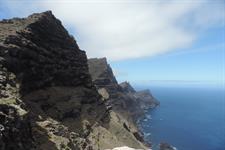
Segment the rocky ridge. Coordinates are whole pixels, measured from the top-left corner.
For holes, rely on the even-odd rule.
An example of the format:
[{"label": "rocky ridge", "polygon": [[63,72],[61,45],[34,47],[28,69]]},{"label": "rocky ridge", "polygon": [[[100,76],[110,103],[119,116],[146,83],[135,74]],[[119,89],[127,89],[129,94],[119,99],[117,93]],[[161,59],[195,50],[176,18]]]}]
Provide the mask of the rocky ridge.
[{"label": "rocky ridge", "polygon": [[[112,106],[113,110],[119,114],[123,115],[127,117],[131,117],[134,122],[136,122],[138,118],[144,114],[147,109],[156,107],[159,103],[151,94],[149,90],[137,91],[126,81],[119,84],[118,83],[109,64],[107,62],[106,58],[90,58],[92,59],[88,59],[89,71],[92,78],[94,84],[98,90],[98,91],[107,101],[105,102]],[[125,112],[122,111],[125,110]]]},{"label": "rocky ridge", "polygon": [[96,150],[111,149],[115,147],[126,145],[135,148],[147,149],[142,137],[135,125],[135,121],[143,112],[138,110],[139,105],[135,106],[141,99],[138,99],[135,91],[131,94],[127,90],[123,84],[119,85],[116,80],[110,67],[107,63],[105,58],[102,62],[97,60],[94,66],[90,66],[90,61],[88,61],[85,52],[80,49],[72,36],[70,36],[59,20],[49,11],[42,13],[33,14],[25,18],[16,18],[0,21],[0,150],[54,150],[58,149],[63,150]]},{"label": "rocky ridge", "polygon": [[0,90],[0,112],[1,118],[0,123],[2,127],[0,147],[5,150],[12,149],[24,150],[29,149],[92,149],[94,144],[89,141],[87,137],[91,131],[91,127],[95,124],[101,123],[102,118],[107,118],[107,110],[105,106],[99,102],[100,97],[92,83],[91,78],[88,71],[87,60],[85,52],[80,50],[73,37],[70,36],[59,20],[55,18],[50,11],[32,15],[27,18],[4,20],[0,22]]},{"label": "rocky ridge", "polygon": [[[109,64],[107,62],[106,58],[93,58],[88,60],[89,70],[90,73],[94,84],[98,90],[99,94],[104,98],[106,105],[111,106],[112,106],[112,111],[116,113],[119,120],[122,120],[124,128],[125,128],[134,135],[137,140],[141,142],[144,142],[143,136],[141,132],[138,130],[137,126],[137,122],[139,118],[144,116],[146,110],[150,108],[156,107],[160,103],[151,95],[150,91],[146,92],[148,90],[136,92],[132,86],[127,82],[125,82],[118,84],[118,83]],[[147,145],[150,143],[146,143]]]}]

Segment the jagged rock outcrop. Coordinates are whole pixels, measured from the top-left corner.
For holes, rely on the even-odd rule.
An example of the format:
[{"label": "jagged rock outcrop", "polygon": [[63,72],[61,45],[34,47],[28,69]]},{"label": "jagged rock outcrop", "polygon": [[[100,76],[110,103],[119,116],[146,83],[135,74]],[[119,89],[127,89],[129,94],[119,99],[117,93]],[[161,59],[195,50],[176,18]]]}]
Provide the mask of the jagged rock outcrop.
[{"label": "jagged rock outcrop", "polygon": [[[138,149],[146,149],[143,139],[135,124],[134,116],[143,113],[142,111],[138,112],[137,100],[132,92],[131,88],[126,89],[121,85],[118,84],[109,65],[105,59],[100,60],[92,59],[92,67],[88,61],[85,52],[80,49],[72,36],[70,36],[59,20],[49,11],[48,12],[33,14],[26,18],[16,18],[0,21],[0,150],[84,150],[97,150],[110,149],[126,145]],[[90,67],[88,70],[88,62]]]},{"label": "jagged rock outcrop", "polygon": [[143,117],[145,113],[149,108],[153,108],[160,104],[159,103],[152,95],[149,90],[137,91],[130,85],[130,83],[125,81],[125,82],[120,83],[119,85],[121,89],[121,91],[125,94],[128,99],[129,97],[129,101],[126,101],[126,109],[127,109],[131,112],[135,122],[141,117]]},{"label": "jagged rock outcrop", "polygon": [[124,92],[129,93],[135,93],[136,92],[132,86],[131,87],[130,83],[125,81],[125,82],[120,83],[120,86]]},{"label": "jagged rock outcrop", "polygon": [[45,87],[54,85],[57,86],[72,86],[83,85],[90,86],[90,78],[88,72],[88,68],[86,60],[86,56],[85,52],[80,50],[73,37],[69,36],[68,32],[65,30],[60,21],[55,18],[50,12],[48,12],[41,14],[34,14],[25,19],[21,19],[15,18],[11,20],[5,20],[1,21],[1,30],[0,34],[1,44],[0,46],[1,50],[1,64],[4,65],[1,72],[4,72],[4,68],[7,68],[8,71],[15,74],[20,85],[20,92],[25,93]]},{"label": "jagged rock outcrop", "polygon": [[0,25],[0,111],[1,118],[0,121],[1,128],[0,141],[0,149],[10,150],[15,149],[19,150],[42,149],[94,149],[95,144],[87,139],[94,125],[102,123],[101,119],[106,118],[108,113],[105,105],[100,102],[100,97],[92,83],[88,70],[87,60],[85,52],[80,50],[73,37],[70,36],[59,20],[55,18],[50,11],[38,14],[34,14],[26,18],[16,18],[8,20],[1,20]]},{"label": "jagged rock outcrop", "polygon": [[159,105],[161,103],[153,97],[150,91],[151,90],[146,89],[148,90],[137,91],[134,95],[138,100],[139,104],[141,108],[141,109],[146,110],[150,108],[153,108]]},{"label": "jagged rock outcrop", "polygon": [[149,91],[147,92],[143,91],[137,92],[134,89],[128,82],[124,82],[120,84],[117,83],[117,82],[110,66],[107,62],[106,58],[93,58],[88,60],[89,70],[90,73],[92,77],[92,79],[99,92],[105,99],[107,104],[113,107],[112,108],[112,109],[122,121],[123,123],[123,127],[129,132],[131,132],[136,139],[141,142],[145,142],[142,135],[139,131],[137,127],[137,123],[136,123],[138,119],[139,118],[144,115],[145,111],[146,110],[153,107],[159,105],[158,101],[154,99],[154,98]]},{"label": "jagged rock outcrop", "polygon": [[151,93],[149,89],[144,90],[140,91],[135,91],[133,87],[128,83],[130,82],[123,82],[119,84],[122,89],[124,93],[129,94],[129,95],[135,97],[132,99],[135,99],[139,108],[140,109],[144,110],[148,110],[149,108],[153,108],[159,105],[160,104],[159,101],[154,98]]},{"label": "jagged rock outcrop", "polygon": [[165,142],[161,143],[160,142],[159,148],[160,146],[160,150],[176,150],[176,148],[175,148],[169,144],[167,143],[163,143]]},{"label": "jagged rock outcrop", "polygon": [[159,103],[152,95],[149,90],[138,91],[138,92],[128,83],[130,82],[125,82],[118,84],[118,82],[117,82],[110,66],[107,62],[106,58],[93,58],[88,60],[89,69],[93,82],[99,91],[99,92],[103,97],[107,97],[108,101],[109,104],[113,106],[113,109],[122,114],[123,114],[122,110],[125,110],[131,113],[127,116],[132,115],[134,120],[136,120],[139,116],[144,114],[143,110],[144,110],[155,107],[155,106],[159,105]]},{"label": "jagged rock outcrop", "polygon": [[0,108],[0,148],[1,150],[16,149],[16,148],[21,149],[28,149],[32,147],[33,143],[33,138],[31,129],[31,125],[29,119],[29,115],[28,117],[27,112],[19,110],[21,108],[11,106],[9,105],[2,105],[1,103]]},{"label": "jagged rock outcrop", "polygon": [[92,58],[88,60],[89,70],[90,73],[94,84],[99,88],[97,89],[105,88],[109,93],[110,91],[110,96],[113,97],[114,95],[114,93],[116,93],[120,87],[119,86],[111,68],[107,62],[106,58],[102,58],[98,59],[94,58]]}]

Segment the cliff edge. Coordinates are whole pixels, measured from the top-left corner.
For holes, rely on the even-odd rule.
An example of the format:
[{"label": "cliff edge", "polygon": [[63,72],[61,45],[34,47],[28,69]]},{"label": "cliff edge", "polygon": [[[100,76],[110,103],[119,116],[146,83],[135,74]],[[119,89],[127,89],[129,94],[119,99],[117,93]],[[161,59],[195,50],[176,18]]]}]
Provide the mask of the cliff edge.
[{"label": "cliff edge", "polygon": [[[128,82],[124,82],[119,84],[118,83],[109,64],[107,62],[106,58],[93,58],[88,60],[89,70],[91,76],[94,84],[98,90],[99,94],[103,97],[104,97],[105,103],[107,106],[111,106],[112,107],[112,111],[116,114],[120,121],[123,125],[126,130],[133,134],[133,135],[138,141],[143,143],[144,141],[143,134],[139,131],[138,127],[137,122],[139,118],[144,116],[146,110],[152,108],[156,107],[159,103],[151,94],[148,90],[136,92],[134,89]],[[146,145],[150,145],[150,143],[146,143]],[[119,136],[123,136],[122,134]]]},{"label": "cliff edge", "polygon": [[96,144],[88,140],[92,127],[97,124],[101,124],[103,119],[108,117],[108,112],[105,106],[100,101],[100,97],[92,83],[88,70],[87,60],[85,52],[80,50],[73,37],[70,36],[59,20],[55,18],[52,12],[48,11],[43,13],[30,15],[28,18],[15,18],[8,20],[2,20],[0,23],[0,72],[0,114],[1,118],[0,122],[1,126],[0,143],[0,147],[5,150],[14,149],[22,150],[35,149],[93,149]]},{"label": "cliff edge", "polygon": [[[135,106],[136,102],[132,103],[136,93],[129,96],[124,90],[123,86],[118,84],[110,68],[105,59],[101,61],[96,60],[95,66],[90,66],[90,61],[88,61],[85,52],[80,49],[75,40],[67,31],[59,20],[49,11],[46,12],[33,14],[25,18],[14,18],[0,21],[0,150],[89,150],[98,150],[111,149],[125,145],[130,147],[142,149],[147,149],[142,137],[135,125],[135,121],[134,113],[140,113],[136,111],[132,114],[131,109],[138,110]],[[128,101],[132,102],[128,107]]]}]

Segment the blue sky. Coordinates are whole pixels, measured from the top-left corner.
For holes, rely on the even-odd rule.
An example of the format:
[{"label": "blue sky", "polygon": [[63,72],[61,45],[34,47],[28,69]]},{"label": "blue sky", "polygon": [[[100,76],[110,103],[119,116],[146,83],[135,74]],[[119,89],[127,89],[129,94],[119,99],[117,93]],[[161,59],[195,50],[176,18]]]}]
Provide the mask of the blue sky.
[{"label": "blue sky", "polygon": [[95,0],[91,1],[85,0],[67,0],[63,1],[57,0],[36,0],[32,1],[24,0],[0,0],[0,19],[16,17],[25,17],[32,13],[52,10],[55,16],[60,19],[69,31],[76,39],[81,49],[87,52],[88,57],[107,57],[119,82],[126,80],[134,84],[151,84],[170,85],[175,83],[182,84],[204,84],[211,85],[224,83],[225,54],[225,2],[222,0],[216,0],[212,1],[206,0],[173,0],[169,1],[161,0],[157,1],[153,0]]},{"label": "blue sky", "polygon": [[146,85],[150,84],[159,85],[178,85],[182,84],[193,85],[213,85],[213,86],[217,85],[224,86],[225,68],[225,37],[224,39],[225,31],[225,27],[221,27],[217,28],[210,29],[201,34],[201,36],[195,41],[191,47],[185,49],[179,50],[179,49],[172,52],[152,57],[144,57],[144,58],[112,62],[110,63],[114,69],[117,74],[117,77],[120,82],[127,80],[134,84],[142,84]]}]

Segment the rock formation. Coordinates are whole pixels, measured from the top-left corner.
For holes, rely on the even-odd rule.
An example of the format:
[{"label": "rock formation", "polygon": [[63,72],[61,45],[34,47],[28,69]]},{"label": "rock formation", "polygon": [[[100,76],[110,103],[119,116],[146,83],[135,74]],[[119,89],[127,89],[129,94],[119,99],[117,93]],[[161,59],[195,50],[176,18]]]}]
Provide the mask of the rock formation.
[{"label": "rock formation", "polygon": [[[126,145],[130,147],[137,148],[146,149],[143,139],[136,126],[135,121],[139,115],[144,113],[140,110],[140,105],[135,106],[141,99],[139,94],[132,89],[128,88],[123,84],[119,85],[105,59],[100,60],[94,59],[87,62],[86,53],[80,49],[72,36],[70,36],[59,20],[55,18],[52,12],[48,11],[43,13],[33,14],[26,18],[16,18],[0,21],[0,150],[65,150],[95,150],[112,149],[115,147]],[[90,68],[88,70],[88,63]]]},{"label": "rock formation", "polygon": [[119,84],[118,83],[109,64],[107,62],[106,58],[93,58],[88,60],[89,70],[90,73],[94,84],[98,90],[100,94],[101,95],[107,99],[107,103],[111,105],[114,111],[120,114],[125,117],[130,117],[131,115],[132,120],[136,122],[139,117],[145,113],[143,111],[156,106],[160,104],[159,103],[151,94],[149,90],[139,91],[138,92],[134,90],[134,89],[128,82],[124,82]]},{"label": "rock formation", "polygon": [[159,148],[160,146],[160,150],[176,150],[176,148],[175,148],[169,144],[167,143],[163,143],[165,142],[161,143],[160,142]]},{"label": "rock formation", "polygon": [[23,19],[16,18],[8,20],[4,20],[0,22],[0,87],[1,91],[0,96],[0,112],[1,118],[0,123],[2,127],[1,136],[1,149],[16,149],[20,150],[33,149],[89,149],[93,147],[91,142],[87,138],[91,131],[92,126],[101,122],[100,120],[107,116],[107,109],[100,101],[100,97],[92,83],[88,70],[87,60],[85,52],[80,50],[73,37],[69,35],[59,20],[54,17],[51,12],[45,12],[40,14],[35,14]]},{"label": "rock formation", "polygon": [[144,91],[136,92],[132,86],[127,82],[122,82],[124,83],[118,84],[118,83],[109,64],[107,62],[106,58],[93,58],[88,60],[89,70],[90,73],[94,84],[98,90],[100,95],[101,95],[106,98],[105,99],[107,105],[112,106],[112,110],[116,113],[119,119],[119,120],[123,120],[123,125],[125,129],[133,134],[138,141],[143,142],[144,142],[143,135],[139,131],[137,127],[137,122],[140,117],[143,117],[144,114],[147,109],[157,106],[159,103],[151,94],[148,90],[148,92]]}]

